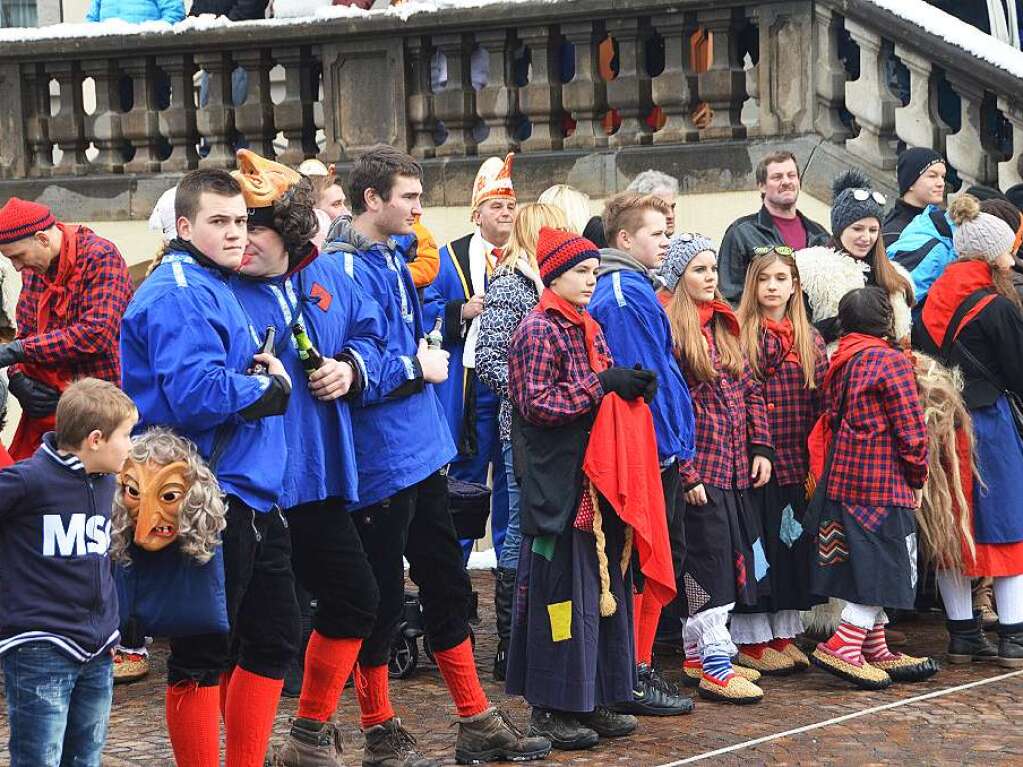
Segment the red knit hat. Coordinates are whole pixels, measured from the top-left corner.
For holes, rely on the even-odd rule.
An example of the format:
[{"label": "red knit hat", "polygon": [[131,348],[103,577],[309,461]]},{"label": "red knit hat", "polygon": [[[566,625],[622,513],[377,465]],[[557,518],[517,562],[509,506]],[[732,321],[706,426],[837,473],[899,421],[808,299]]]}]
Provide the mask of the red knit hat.
[{"label": "red knit hat", "polygon": [[40,231],[45,230],[55,225],[56,221],[50,209],[44,205],[12,197],[0,210],[0,245],[8,244],[31,236]]},{"label": "red knit hat", "polygon": [[600,256],[597,246],[587,239],[573,233],[542,227],[539,234],[536,255],[541,278],[544,284],[548,286],[559,276],[583,261],[592,258],[599,260]]}]

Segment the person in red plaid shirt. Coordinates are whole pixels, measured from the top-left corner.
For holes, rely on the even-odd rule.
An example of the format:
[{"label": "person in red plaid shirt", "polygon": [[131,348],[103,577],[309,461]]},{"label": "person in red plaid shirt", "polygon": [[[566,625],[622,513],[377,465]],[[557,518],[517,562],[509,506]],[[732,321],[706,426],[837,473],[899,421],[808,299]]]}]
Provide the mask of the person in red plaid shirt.
[{"label": "person in red plaid shirt", "polygon": [[23,285],[16,308],[18,331],[15,341],[0,345],[0,368],[7,367],[11,393],[19,400],[24,413],[9,450],[15,461],[32,455],[46,432],[54,429],[54,415],[60,394],[73,380],[89,376],[120,384],[119,329],[121,318],[133,292],[127,266],[116,246],[85,227],[58,222],[47,206],[13,197],[0,210],[0,251],[22,275]]},{"label": "person in red plaid shirt", "polygon": [[[913,609],[915,597],[917,554],[915,513],[927,475],[927,432],[911,358],[893,346],[894,312],[884,288],[866,287],[849,292],[840,301],[838,318],[843,332],[824,381],[824,407],[820,425],[827,456],[804,525],[817,540],[811,570],[811,587],[814,594],[846,600],[839,627],[827,642],[820,643],[810,657],[815,665],[864,689],[881,689],[896,681],[919,681],[938,671],[934,661],[889,651],[883,630],[887,619],[882,605],[900,609]],[[810,459],[815,468],[822,463],[818,454]],[[818,443],[815,427],[810,450]]]},{"label": "person in red plaid shirt", "polygon": [[807,536],[801,534],[806,503],[805,485],[808,469],[807,437],[819,414],[821,389],[828,362],[823,336],[808,322],[798,270],[791,250],[785,246],[766,247],[750,263],[738,313],[741,329],[741,345],[755,376],[763,385],[769,427],[776,454],[771,481],[751,494],[763,528],[770,594],[753,608],[734,611],[729,629],[739,651],[737,662],[768,674],[785,674],[809,668],[809,659],[791,640],[804,630],[800,613],[813,605],[808,589],[810,552]]},{"label": "person in red plaid shirt", "polygon": [[680,463],[685,499],[684,525],[687,550],[683,573],[679,573],[679,591],[685,593],[689,617],[684,630],[685,659],[683,681],[698,685],[701,697],[733,703],[750,703],[762,700],[763,691],[754,683],[761,676],[756,670],[732,666],[730,658],[736,651],[726,626],[728,614],[736,604],[755,606],[766,583],[767,563],[758,516],[749,499],[749,489],[762,487],[770,480],[774,456],[761,384],[754,377],[739,345],[739,323],[718,289],[717,251],[713,243],[702,236],[683,233],[673,236],[659,273],[672,295],[667,309],[675,351],[690,389],[696,422],[696,456]]}]

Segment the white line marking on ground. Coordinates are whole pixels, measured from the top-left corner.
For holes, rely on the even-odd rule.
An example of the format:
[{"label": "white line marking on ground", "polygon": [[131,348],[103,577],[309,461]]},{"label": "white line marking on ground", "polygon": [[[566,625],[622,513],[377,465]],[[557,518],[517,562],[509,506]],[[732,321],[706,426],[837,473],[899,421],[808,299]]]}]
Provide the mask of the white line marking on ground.
[{"label": "white line marking on ground", "polygon": [[657,767],[677,767],[720,756],[782,738],[799,734],[876,713],[920,702],[1023,675],[1023,670],[1019,670],[980,680],[873,707],[820,722],[811,724],[747,741],[660,765]]}]

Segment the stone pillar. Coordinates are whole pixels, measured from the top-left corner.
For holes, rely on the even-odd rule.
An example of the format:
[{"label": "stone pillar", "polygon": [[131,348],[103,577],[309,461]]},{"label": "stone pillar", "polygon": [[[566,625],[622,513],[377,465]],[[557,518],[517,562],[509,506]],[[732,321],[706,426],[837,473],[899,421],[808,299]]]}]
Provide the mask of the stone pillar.
[{"label": "stone pillar", "polygon": [[608,139],[611,147],[619,147],[651,144],[653,132],[645,120],[652,108],[652,91],[651,80],[646,70],[644,40],[650,34],[647,28],[641,26],[638,17],[625,18],[613,18],[607,22],[607,30],[617,43],[619,68],[617,77],[607,83],[608,106],[618,109],[621,124],[617,132]]},{"label": "stone pillar", "polygon": [[896,56],[905,64],[910,73],[910,102],[905,106],[900,106],[895,109],[895,130],[897,137],[910,147],[927,147],[943,152],[944,136],[949,130],[942,124],[932,99],[932,90],[931,79],[932,65],[927,57],[896,43],[894,48]]},{"label": "stone pillar", "polygon": [[415,35],[405,39],[405,44],[408,67],[408,80],[409,86],[408,107],[411,154],[418,158],[429,158],[434,156],[436,149],[434,135],[433,100],[431,89],[431,64],[432,52],[427,36]]},{"label": "stone pillar", "polygon": [[562,25],[562,32],[569,43],[574,44],[575,77],[562,88],[563,105],[576,121],[575,132],[564,140],[565,149],[599,149],[608,147],[608,138],[602,124],[602,118],[608,110],[606,83],[599,73],[598,63],[598,45],[606,36],[602,22],[582,21]]},{"label": "stone pillar", "polygon": [[200,51],[195,54],[195,65],[206,72],[208,79],[208,100],[205,106],[201,106],[196,113],[197,128],[209,147],[209,153],[199,160],[199,167],[233,169],[236,163],[232,145],[235,134],[235,111],[232,92],[232,73],[234,68],[231,54],[223,51]]},{"label": "stone pillar", "polygon": [[665,48],[665,67],[661,74],[652,80],[652,101],[662,108],[665,119],[665,125],[653,135],[653,144],[671,144],[684,143],[697,140],[698,132],[691,119],[692,95],[696,90],[696,76],[691,70],[690,37],[696,25],[681,12],[656,17],[653,21],[654,27],[664,40]]},{"label": "stone pillar", "polygon": [[1006,161],[999,163],[998,168],[998,185],[1000,189],[1005,189],[1016,184],[1023,183],[1019,168],[1020,159],[1023,155],[1023,100],[998,97],[998,108],[1011,123],[1013,131],[1013,155]]},{"label": "stone pillar", "polygon": [[35,84],[25,82],[20,65],[13,62],[0,64],[0,102],[6,106],[0,113],[0,178],[23,178],[27,176],[30,161],[26,112],[32,101],[32,93],[24,91],[24,87],[31,87]]},{"label": "stone pillar", "polygon": [[283,134],[287,142],[287,147],[277,158],[279,162],[294,167],[307,158],[316,156],[318,149],[315,139],[316,129],[314,123],[313,106],[318,100],[317,83],[309,49],[303,45],[271,49],[272,59],[284,69],[284,97],[280,104],[272,105],[274,124]]},{"label": "stone pillar", "polygon": [[856,119],[861,131],[857,137],[847,140],[846,147],[850,152],[881,170],[893,170],[896,165],[895,108],[901,104],[890,92],[885,81],[884,63],[885,53],[883,41],[877,32],[847,18],[846,28],[860,49],[860,76],[856,81],[847,82],[845,88],[846,106]]},{"label": "stone pillar", "polygon": [[740,119],[742,107],[747,97],[744,72],[742,62],[738,61],[737,42],[735,32],[737,18],[732,9],[727,7],[697,11],[698,22],[711,35],[712,57],[710,68],[697,76],[699,98],[708,104],[712,111],[712,118],[707,128],[700,132],[701,139],[723,139],[744,138],[747,132]]},{"label": "stone pillar", "polygon": [[87,175],[90,169],[85,154],[87,146],[84,136],[84,112],[82,90],[82,76],[78,62],[73,60],[62,60],[45,63],[45,70],[48,76],[58,82],[60,90],[58,113],[50,118],[49,125],[50,137],[62,152],[61,160],[54,168],[54,175]]},{"label": "stone pillar", "polygon": [[789,135],[813,132],[813,105],[815,97],[812,60],[813,19],[810,4],[806,2],[791,2],[782,4],[760,4],[754,8],[759,31],[759,60],[756,68],[758,108],[758,131],[761,136]]},{"label": "stone pillar", "polygon": [[160,157],[161,137],[159,131],[159,108],[157,94],[159,71],[150,57],[136,56],[120,59],[121,70],[132,79],[133,104],[130,110],[120,115],[122,137],[135,149],[134,157],[124,167],[125,173],[158,173],[161,168]]},{"label": "stone pillar", "polygon": [[271,97],[269,74],[273,66],[268,49],[256,47],[238,51],[233,54],[235,66],[243,68],[247,73],[247,92],[245,102],[234,107],[234,122],[236,130],[245,136],[249,143],[251,150],[269,159],[275,159],[275,151],[273,143],[277,130],[274,123],[274,107]]},{"label": "stone pillar", "polygon": [[196,168],[198,163],[197,146],[198,138],[195,90],[193,84],[193,74],[196,68],[191,55],[171,54],[156,57],[156,64],[167,75],[171,88],[169,107],[159,113],[159,130],[169,143],[171,148],[170,155],[159,164],[162,172],[183,172]]},{"label": "stone pillar", "polygon": [[[50,176],[53,168],[53,142],[49,135],[50,110],[49,77],[42,63],[32,62],[21,66],[20,71],[23,97],[24,120],[23,124],[28,154],[25,161],[26,171],[17,175]],[[7,129],[0,131],[7,134]]]},{"label": "stone pillar", "polygon": [[471,35],[455,33],[433,36],[434,46],[446,57],[447,71],[446,86],[434,95],[434,111],[437,119],[443,122],[447,132],[447,138],[436,150],[436,157],[464,156],[476,154],[476,145],[472,133],[476,118],[476,95],[471,82],[470,58],[473,48]]},{"label": "stone pillar", "polygon": [[511,72],[511,55],[516,47],[509,29],[490,29],[475,33],[477,42],[489,57],[489,75],[487,83],[475,96],[478,115],[483,119],[489,130],[487,137],[478,146],[478,154],[502,156],[518,147],[511,134],[512,129],[511,118],[518,110],[518,97],[517,88],[513,87]]},{"label": "stone pillar", "polygon": [[839,112],[844,103],[847,74],[841,61],[838,56],[838,38],[840,23],[834,12],[823,3],[814,3],[816,82],[816,111],[814,126],[818,134],[829,141],[843,143],[851,134],[850,130],[840,119]]},{"label": "stone pillar", "polygon": [[560,35],[556,27],[548,25],[526,27],[518,31],[518,38],[529,48],[531,59],[531,75],[528,83],[519,89],[519,108],[531,123],[531,135],[521,144],[524,151],[559,151],[563,145],[563,135],[560,123],[562,104],[559,67],[559,47]]},{"label": "stone pillar", "polygon": [[996,181],[998,174],[997,160],[988,149],[988,139],[983,135],[982,108],[984,97],[984,85],[972,77],[949,71],[947,75],[949,83],[961,100],[961,126],[959,131],[948,136],[946,142],[946,154],[950,164],[954,167],[966,186],[980,184],[990,185]]},{"label": "stone pillar", "polygon": [[127,144],[122,135],[121,122],[120,70],[113,59],[88,59],[83,62],[83,76],[94,78],[96,104],[94,113],[85,119],[86,141],[91,141],[99,153],[90,163],[93,169],[106,173],[123,173]]}]

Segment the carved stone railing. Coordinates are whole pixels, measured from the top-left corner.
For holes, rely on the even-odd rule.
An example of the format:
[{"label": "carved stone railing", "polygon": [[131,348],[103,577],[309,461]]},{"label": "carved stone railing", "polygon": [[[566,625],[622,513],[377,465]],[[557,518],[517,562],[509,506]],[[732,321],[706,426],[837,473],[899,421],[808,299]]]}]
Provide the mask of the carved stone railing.
[{"label": "carved stone railing", "polygon": [[[750,188],[757,145],[823,146],[835,162],[859,163],[890,188],[897,153],[905,144],[930,146],[944,153],[963,181],[993,184],[1018,182],[1017,161],[1023,150],[1023,81],[1005,68],[988,63],[866,0],[563,0],[557,3],[510,3],[416,14],[405,21],[388,13],[284,23],[249,22],[210,29],[189,28],[116,36],[0,43],[0,196],[20,189],[39,196],[48,185],[87,190],[89,184],[153,195],[170,176],[198,167],[233,167],[233,150],[243,144],[294,165],[308,156],[345,164],[377,142],[389,143],[423,159],[433,201],[464,205],[479,156],[518,151],[517,175],[527,195],[565,177],[595,195],[615,191],[640,169],[656,165],[678,176],[688,191]],[[139,217],[147,213],[146,200],[113,205],[112,216]],[[702,63],[690,48],[696,31],[711,39]],[[473,71],[481,53],[490,66],[485,83]],[[939,117],[939,103],[959,116],[952,127]],[[447,68],[445,81],[432,75],[440,56]]]}]

